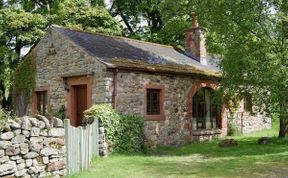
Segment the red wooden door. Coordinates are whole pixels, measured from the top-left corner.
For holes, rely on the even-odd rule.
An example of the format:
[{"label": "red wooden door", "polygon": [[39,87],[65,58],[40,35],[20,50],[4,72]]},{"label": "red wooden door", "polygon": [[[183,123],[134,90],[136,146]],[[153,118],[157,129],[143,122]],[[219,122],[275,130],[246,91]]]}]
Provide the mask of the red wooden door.
[{"label": "red wooden door", "polygon": [[75,114],[73,118],[74,118],[72,122],[70,123],[74,126],[78,126],[82,124],[81,123],[83,117],[83,113],[87,108],[87,85],[75,85],[77,86],[73,86],[74,92],[74,100],[75,98],[74,107],[73,106],[74,110],[73,114],[74,113]]}]

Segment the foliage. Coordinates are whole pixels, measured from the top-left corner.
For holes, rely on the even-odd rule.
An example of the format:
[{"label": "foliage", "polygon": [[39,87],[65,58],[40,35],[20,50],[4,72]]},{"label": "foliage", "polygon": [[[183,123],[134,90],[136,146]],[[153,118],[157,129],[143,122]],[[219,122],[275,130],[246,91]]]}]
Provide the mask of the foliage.
[{"label": "foliage", "polygon": [[[137,1],[133,0],[113,0],[111,1],[112,5],[110,9],[110,13],[114,16],[115,16],[119,15],[126,27],[125,29],[124,27],[124,33],[129,36],[137,35],[135,36],[137,36],[142,33],[142,34],[146,35],[153,34],[159,32],[163,26],[159,5],[161,4],[161,0],[144,0],[146,1],[141,0]],[[140,23],[144,22],[148,24],[144,27],[141,27]]]},{"label": "foliage", "polygon": [[8,101],[11,84],[11,80],[10,79],[13,71],[11,68],[11,61],[17,60],[17,57],[12,54],[5,46],[0,47],[0,103],[2,103],[4,108],[8,106],[5,104],[4,103]]},{"label": "foliage", "polygon": [[239,109],[241,102],[242,97],[241,99],[239,96],[235,95],[224,95],[223,98],[225,106],[230,109],[231,112],[233,113],[237,112],[238,108]]},{"label": "foliage", "polygon": [[99,118],[100,124],[105,130],[105,136],[109,146],[109,151],[124,152],[128,153],[133,152],[138,152],[143,151],[144,147],[143,122],[144,122],[143,117],[132,115],[123,115],[117,114],[113,108],[108,104],[102,104],[98,105],[95,105],[90,108],[84,112],[85,117],[95,117]]},{"label": "foliage", "polygon": [[[280,113],[280,124],[279,137],[285,137],[288,133],[288,93],[288,46],[288,1],[260,0],[247,1],[239,0],[232,1],[228,0],[214,1],[212,5],[210,0],[193,1],[179,0],[180,1],[166,0],[162,7],[165,11],[161,10],[164,23],[175,17],[185,17],[185,15],[191,17],[192,14],[198,14],[200,25],[206,28],[207,34],[206,42],[209,52],[222,56],[221,67],[223,71],[223,78],[221,81],[221,88],[228,93],[236,93],[243,96],[249,92],[253,97],[253,104],[264,109],[275,109],[272,111]],[[276,106],[271,107],[271,103]]]},{"label": "foliage", "polygon": [[65,0],[60,2],[55,5],[51,11],[52,14],[49,18],[52,23],[64,26],[92,32],[97,32],[116,35],[120,35],[121,31],[120,27],[118,23],[109,13],[104,7],[100,6],[87,6],[85,1],[73,1]]},{"label": "foliage", "polygon": [[0,129],[4,126],[8,118],[5,111],[3,111],[5,110],[0,107]]},{"label": "foliage", "polygon": [[61,105],[60,109],[58,111],[55,115],[55,117],[59,118],[63,120],[67,118],[65,105]]},{"label": "foliage", "polygon": [[119,140],[116,146],[115,151],[120,152],[130,153],[135,152],[145,152],[144,140],[143,125],[144,121],[143,117],[138,116],[130,114],[126,115],[121,113],[120,118],[120,122],[121,126],[118,137]]},{"label": "foliage", "polygon": [[40,14],[26,12],[20,9],[7,8],[3,8],[5,9],[0,10],[0,31],[4,35],[4,39],[6,39],[6,45],[20,56],[21,48],[25,46],[28,46],[34,44],[43,36],[45,27],[46,27],[47,23],[46,19]]},{"label": "foliage", "polygon": [[235,93],[251,93],[254,97],[254,104],[258,104],[259,107],[263,107],[263,102],[267,106],[271,107],[271,103],[278,103],[278,111],[284,111],[281,116],[282,122],[279,133],[280,138],[288,134],[288,111],[282,108],[287,108],[288,79],[288,68],[287,63],[288,59],[287,34],[286,30],[287,26],[288,1],[268,1],[258,0],[245,2],[241,0],[233,1],[218,1],[211,6],[208,5],[208,1],[205,0],[198,4],[201,11],[197,11],[204,22],[210,33],[218,34],[213,37],[218,42],[218,46],[224,47],[224,50],[218,51],[224,56],[221,64],[223,71],[222,87]]},{"label": "foliage", "polygon": [[0,107],[0,134],[5,125],[8,120],[14,119],[14,117],[11,112],[7,112],[7,111]]},{"label": "foliage", "polygon": [[32,93],[34,90],[35,84],[35,80],[36,66],[34,58],[30,55],[29,55],[25,57],[25,58],[21,63],[16,70],[15,70],[13,79],[14,85],[14,89],[15,93],[21,93],[28,96],[28,98],[32,98]]},{"label": "foliage", "polygon": [[52,1],[50,0],[32,1],[22,0],[8,0],[6,1],[0,1],[0,37],[1,35],[0,44],[0,104],[8,108],[11,108],[11,95],[9,95],[9,91],[11,91],[11,75],[20,62],[23,55],[23,49],[29,49],[39,41],[45,32],[44,30],[53,23],[56,24],[88,31],[105,33],[119,35],[121,34],[121,30],[120,26],[116,20],[112,18],[108,11],[104,7],[104,0],[75,0],[77,1],[59,0]]},{"label": "foliage", "polygon": [[228,136],[236,136],[241,134],[240,128],[239,128],[237,124],[233,123],[229,123],[231,124],[228,124],[228,128],[227,133]]},{"label": "foliage", "polygon": [[61,105],[59,109],[58,110],[54,109],[56,110],[52,109],[51,105],[47,113],[46,114],[48,118],[55,117],[59,118],[59,119],[63,120],[67,118],[65,105]]},{"label": "foliage", "polygon": [[12,83],[10,79],[14,70],[19,63],[20,59],[20,53],[22,48],[28,45],[34,44],[44,33],[43,30],[45,28],[46,20],[39,14],[35,14],[24,12],[23,10],[10,8],[0,9],[0,37],[1,35],[0,44],[0,103],[5,107],[9,108],[9,96],[10,88]]}]

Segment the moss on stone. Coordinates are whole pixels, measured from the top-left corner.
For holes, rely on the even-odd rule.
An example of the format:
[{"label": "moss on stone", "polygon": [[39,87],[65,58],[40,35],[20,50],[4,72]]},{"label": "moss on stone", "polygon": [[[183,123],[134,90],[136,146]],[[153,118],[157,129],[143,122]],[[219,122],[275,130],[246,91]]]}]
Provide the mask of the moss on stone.
[{"label": "moss on stone", "polygon": [[145,62],[143,62],[139,60],[129,61],[126,58],[125,60],[121,59],[115,59],[111,62],[114,64],[119,67],[123,67],[129,69],[145,69],[150,71],[159,72],[165,72],[179,74],[196,74],[208,77],[217,78],[221,78],[221,72],[215,71],[216,70],[211,70],[204,68],[193,66],[186,65],[182,65],[164,64],[166,65],[160,64],[149,64]]}]

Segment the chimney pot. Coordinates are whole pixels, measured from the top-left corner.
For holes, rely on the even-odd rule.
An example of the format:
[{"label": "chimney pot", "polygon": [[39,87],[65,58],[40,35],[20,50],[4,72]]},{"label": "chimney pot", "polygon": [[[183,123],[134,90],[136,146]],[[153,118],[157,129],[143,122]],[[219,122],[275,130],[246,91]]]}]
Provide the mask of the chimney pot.
[{"label": "chimney pot", "polygon": [[196,15],[194,15],[193,18],[192,25],[193,23],[193,28],[199,28],[198,16]]},{"label": "chimney pot", "polygon": [[192,28],[185,31],[185,51],[195,56],[200,63],[204,65],[207,65],[207,56],[205,40],[205,31],[203,30],[199,27],[198,16],[194,14],[192,14],[193,16],[192,24]]}]

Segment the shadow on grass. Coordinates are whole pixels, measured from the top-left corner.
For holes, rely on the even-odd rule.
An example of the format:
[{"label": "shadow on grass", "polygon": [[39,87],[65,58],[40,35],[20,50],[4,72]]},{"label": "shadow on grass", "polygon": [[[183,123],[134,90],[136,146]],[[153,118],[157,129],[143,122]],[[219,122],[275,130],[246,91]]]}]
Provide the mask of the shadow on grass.
[{"label": "shadow on grass", "polygon": [[233,147],[223,148],[218,147],[218,141],[215,141],[207,143],[201,143],[193,144],[193,143],[185,145],[181,147],[176,148],[166,147],[160,147],[150,154],[154,156],[163,156],[167,155],[172,156],[186,156],[196,154],[200,154],[207,157],[229,157],[261,155],[271,154],[275,154],[285,152],[287,152],[288,148],[288,139],[283,139],[273,138],[271,143],[264,145],[259,145],[257,142],[257,138],[242,138],[238,140],[238,146]]},{"label": "shadow on grass", "polygon": [[[287,162],[287,158],[286,161],[278,161],[281,155],[275,156],[275,160],[271,159],[269,156],[264,158],[258,157],[245,157],[237,158],[233,157],[228,159],[222,158],[218,159],[196,160],[197,159],[190,160],[178,158],[173,160],[166,160],[160,159],[155,161],[138,163],[138,166],[145,167],[149,167],[149,173],[146,175],[154,175],[151,177],[216,177],[260,177],[270,175],[273,177],[286,176],[288,175]],[[278,172],[281,168],[282,172]]]},{"label": "shadow on grass", "polygon": [[113,154],[105,158],[95,158],[90,169],[82,172],[72,177],[95,177],[100,178],[105,177],[118,178],[135,177],[139,178],[154,177],[160,178],[189,177],[249,177],[287,177],[288,173],[288,139],[281,140],[274,138],[270,144],[264,145],[257,145],[257,138],[237,138],[239,144],[238,146],[229,148],[218,148],[218,141],[194,144],[188,144],[184,146],[176,148],[162,147],[157,149],[149,154]]},{"label": "shadow on grass", "polygon": [[158,159],[151,160],[151,162],[141,162],[141,167],[149,167],[152,175],[159,174],[160,177],[170,176],[175,177],[218,177],[260,177],[269,175],[271,177],[288,176],[288,170],[287,166],[288,162],[288,139],[280,140],[274,137],[270,144],[262,145],[257,144],[257,138],[244,138],[239,140],[238,141],[239,145],[235,147],[223,148],[218,147],[218,142],[215,141],[208,143],[188,144],[182,147],[177,148],[161,147],[150,154]]}]

